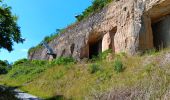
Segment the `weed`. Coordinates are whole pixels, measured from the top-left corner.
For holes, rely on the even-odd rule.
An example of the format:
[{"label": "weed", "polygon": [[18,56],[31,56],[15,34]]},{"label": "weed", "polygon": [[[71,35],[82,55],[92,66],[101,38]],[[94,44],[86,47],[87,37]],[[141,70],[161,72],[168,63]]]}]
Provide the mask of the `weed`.
[{"label": "weed", "polygon": [[99,59],[103,60],[106,59],[106,58],[110,52],[111,54],[112,52],[112,50],[110,49],[107,50],[99,54]]},{"label": "weed", "polygon": [[55,64],[60,65],[64,65],[73,64],[77,62],[71,57],[59,57],[61,58],[58,58],[52,62]]},{"label": "weed", "polygon": [[92,75],[93,74],[97,72],[102,70],[101,69],[100,65],[96,64],[93,64],[89,66],[89,71]]},{"label": "weed", "polygon": [[121,60],[120,59],[116,59],[114,62],[114,70],[118,73],[122,72],[123,70],[123,64]]},{"label": "weed", "polygon": [[144,53],[144,55],[156,55],[157,54],[157,50],[155,48],[153,49],[145,50]]}]

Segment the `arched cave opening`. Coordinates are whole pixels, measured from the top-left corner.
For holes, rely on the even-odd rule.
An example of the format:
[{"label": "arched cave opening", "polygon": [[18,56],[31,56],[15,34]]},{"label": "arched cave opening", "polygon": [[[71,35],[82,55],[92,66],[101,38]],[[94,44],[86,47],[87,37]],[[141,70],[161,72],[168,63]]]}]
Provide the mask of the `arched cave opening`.
[{"label": "arched cave opening", "polygon": [[170,47],[170,15],[163,17],[158,21],[154,23],[152,23],[153,38],[154,47],[158,50],[162,50],[161,49]]},{"label": "arched cave opening", "polygon": [[95,56],[96,56],[100,55],[98,54],[102,52],[102,39],[99,39],[99,40],[89,43],[89,58],[91,59]]}]

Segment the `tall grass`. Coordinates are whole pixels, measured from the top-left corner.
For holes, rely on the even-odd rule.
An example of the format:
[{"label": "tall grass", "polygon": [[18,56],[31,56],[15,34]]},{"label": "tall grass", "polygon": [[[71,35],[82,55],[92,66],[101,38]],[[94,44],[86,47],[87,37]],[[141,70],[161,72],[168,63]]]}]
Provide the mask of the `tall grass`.
[{"label": "tall grass", "polygon": [[[54,62],[58,62],[57,59],[53,62],[40,61],[27,61],[23,63],[18,64],[13,67],[7,75],[0,75],[0,84],[4,84],[14,86],[21,86],[20,90],[21,89],[29,92],[32,94],[39,96],[43,98],[58,98],[58,97],[76,100],[81,100],[88,99],[92,100],[96,97],[100,97],[109,91],[118,91],[113,93],[117,94],[119,89],[121,93],[121,91],[126,90],[134,90],[137,94],[140,88],[140,92],[145,97],[149,99],[153,99],[163,97],[167,90],[169,86],[170,79],[169,77],[170,73],[169,72],[170,68],[168,64],[164,66],[160,67],[157,61],[153,61],[147,64],[143,64],[147,56],[135,56],[133,57],[127,56],[123,53],[116,55],[112,61],[108,62],[105,60],[100,61],[96,61],[92,63],[81,64],[77,63],[78,64],[72,64],[73,61],[68,59],[64,60],[59,59],[59,64]],[[117,66],[118,73],[120,71],[122,72],[117,75],[117,71],[115,71],[114,66]],[[159,56],[165,54],[164,52],[159,54]],[[128,91],[129,94],[134,91]],[[122,71],[125,66],[126,70]],[[67,61],[64,64],[63,61]],[[142,98],[138,98],[139,100]]]}]

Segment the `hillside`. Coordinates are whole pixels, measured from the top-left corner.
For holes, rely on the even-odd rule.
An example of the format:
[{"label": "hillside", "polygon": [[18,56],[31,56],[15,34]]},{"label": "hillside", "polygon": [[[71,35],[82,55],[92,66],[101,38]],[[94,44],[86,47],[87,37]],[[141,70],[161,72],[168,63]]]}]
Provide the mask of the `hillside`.
[{"label": "hillside", "polygon": [[61,58],[51,62],[45,61],[21,61],[16,63],[14,67],[10,70],[8,74],[4,75],[0,75],[0,85],[16,86],[20,89],[43,98],[52,98],[58,100],[58,98],[70,99],[75,100],[82,100],[86,99],[91,100],[97,99],[95,100],[123,100],[128,99],[137,100],[153,100],[157,99],[164,100],[169,100],[170,94],[170,50],[166,49],[159,52],[154,51],[156,50],[151,50],[145,53],[140,56],[133,56],[135,57],[128,56],[124,53],[119,53],[121,54],[114,55],[113,54],[109,61],[107,57],[104,61],[104,59],[108,53],[103,53],[100,57],[90,60],[85,59],[81,62],[76,62],[68,58]]},{"label": "hillside", "polygon": [[56,33],[50,36],[45,37],[43,41],[35,47],[31,48],[28,52],[28,59],[21,59],[11,64],[6,61],[0,61],[0,93],[1,91],[0,98],[6,98],[9,94],[9,99],[14,98],[14,93],[12,89],[16,88],[38,98],[42,98],[46,100],[170,100],[170,33],[170,0],[94,0],[91,6],[86,9],[79,15],[75,16],[78,21],[64,29],[57,29]]}]

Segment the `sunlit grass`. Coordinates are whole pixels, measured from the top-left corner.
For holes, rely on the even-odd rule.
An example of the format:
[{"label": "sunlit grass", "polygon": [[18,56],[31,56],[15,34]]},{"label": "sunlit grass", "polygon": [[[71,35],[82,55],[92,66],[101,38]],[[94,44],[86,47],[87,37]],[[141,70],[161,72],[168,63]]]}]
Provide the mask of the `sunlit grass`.
[{"label": "sunlit grass", "polygon": [[[87,99],[92,99],[96,95],[100,95],[104,93],[115,89],[119,89],[132,88],[137,87],[144,91],[144,94],[148,95],[148,98],[161,98],[164,93],[167,92],[167,88],[170,87],[170,64],[160,67],[157,61],[153,61],[145,65],[145,59],[149,56],[143,55],[145,56],[136,56],[132,57],[122,54],[114,56],[120,58],[123,64],[124,70],[119,73],[115,72],[114,67],[114,58],[112,61],[108,61],[104,60],[91,63],[83,64],[76,64],[58,65],[54,65],[46,67],[45,65],[41,66],[42,67],[36,66],[36,68],[32,66],[23,67],[26,72],[23,72],[14,77],[11,77],[19,70],[21,70],[20,66],[11,70],[7,75],[0,76],[0,84],[3,84],[11,86],[21,86],[20,89],[21,89],[35,95],[39,96],[43,98],[49,98],[58,95],[63,95],[64,97],[78,100]],[[92,64],[96,64],[100,66],[100,70],[96,71],[92,74],[89,70],[89,68]],[[162,51],[158,54],[153,56],[156,57],[161,55],[168,51],[167,49],[166,51]]]}]

